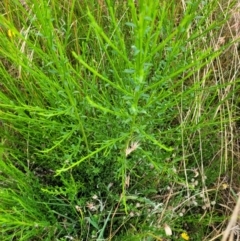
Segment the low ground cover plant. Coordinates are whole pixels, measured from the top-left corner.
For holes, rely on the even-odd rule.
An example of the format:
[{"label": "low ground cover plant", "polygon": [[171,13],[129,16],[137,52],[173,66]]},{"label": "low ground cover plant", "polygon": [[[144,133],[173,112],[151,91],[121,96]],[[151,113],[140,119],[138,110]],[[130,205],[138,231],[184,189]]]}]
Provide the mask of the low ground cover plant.
[{"label": "low ground cover plant", "polygon": [[[146,241],[163,240],[220,240],[237,200],[239,189],[238,145],[239,71],[239,3],[235,1],[153,1],[149,0],[103,1],[54,1],[32,1],[5,0],[0,3],[1,14],[0,19],[0,130],[0,239],[5,241],[16,240],[76,240],[141,240]],[[239,238],[238,221],[229,234]]]}]

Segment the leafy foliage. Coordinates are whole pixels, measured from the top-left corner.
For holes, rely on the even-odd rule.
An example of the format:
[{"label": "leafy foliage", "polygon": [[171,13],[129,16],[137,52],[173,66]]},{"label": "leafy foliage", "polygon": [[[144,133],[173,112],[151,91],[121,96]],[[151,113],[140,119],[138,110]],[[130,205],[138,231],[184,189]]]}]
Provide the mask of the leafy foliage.
[{"label": "leafy foliage", "polygon": [[[163,230],[164,223],[171,225],[176,233],[173,238],[177,240],[185,229],[192,227],[194,210],[202,216],[202,210],[193,197],[197,196],[207,208],[212,196],[206,185],[214,183],[223,172],[222,167],[218,165],[217,151],[224,145],[220,137],[224,125],[231,123],[230,117],[235,107],[234,103],[230,112],[228,102],[234,98],[235,83],[216,83],[212,74],[215,62],[232,43],[215,48],[205,41],[225,23],[221,20],[210,21],[217,8],[217,0],[207,4],[203,1],[185,2],[183,6],[176,1],[125,1],[121,3],[112,0],[79,2],[74,0],[69,4],[65,1],[13,1],[16,7],[0,17],[2,25],[0,35],[0,74],[1,78],[0,105],[1,152],[0,159],[1,172],[0,229],[1,240],[128,240],[160,240],[168,235]],[[190,214],[185,227],[179,214],[183,208]],[[218,222],[209,215],[202,220],[203,229],[211,223]],[[221,98],[220,91],[230,89],[229,94]],[[209,179],[205,180],[206,173],[211,173]],[[206,172],[203,167],[209,165]]]}]

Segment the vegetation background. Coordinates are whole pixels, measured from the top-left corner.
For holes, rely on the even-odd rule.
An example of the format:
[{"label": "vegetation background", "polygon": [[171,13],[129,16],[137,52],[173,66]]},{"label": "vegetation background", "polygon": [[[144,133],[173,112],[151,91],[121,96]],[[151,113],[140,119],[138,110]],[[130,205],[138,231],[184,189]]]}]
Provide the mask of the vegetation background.
[{"label": "vegetation background", "polygon": [[[4,241],[20,240],[24,241],[51,240],[64,241],[71,240],[160,241],[175,240],[220,240],[236,204],[239,191],[239,76],[240,2],[232,0],[159,1],[145,0],[132,1],[94,0],[51,0],[2,0],[0,4],[0,134],[0,239]],[[229,235],[240,241],[239,219],[232,220]]]}]

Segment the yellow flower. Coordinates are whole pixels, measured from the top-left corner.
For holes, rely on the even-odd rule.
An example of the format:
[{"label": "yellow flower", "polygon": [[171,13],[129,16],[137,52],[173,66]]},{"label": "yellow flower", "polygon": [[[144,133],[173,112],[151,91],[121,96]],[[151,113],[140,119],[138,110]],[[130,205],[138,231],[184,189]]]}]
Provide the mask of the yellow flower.
[{"label": "yellow flower", "polygon": [[226,190],[229,186],[227,183],[223,183],[222,186],[222,190]]},{"label": "yellow flower", "polygon": [[184,231],[181,235],[182,239],[187,240],[189,240],[190,239],[188,234],[185,232]]},{"label": "yellow flower", "polygon": [[11,38],[15,37],[15,33],[10,29],[8,29],[7,34],[9,38]]}]

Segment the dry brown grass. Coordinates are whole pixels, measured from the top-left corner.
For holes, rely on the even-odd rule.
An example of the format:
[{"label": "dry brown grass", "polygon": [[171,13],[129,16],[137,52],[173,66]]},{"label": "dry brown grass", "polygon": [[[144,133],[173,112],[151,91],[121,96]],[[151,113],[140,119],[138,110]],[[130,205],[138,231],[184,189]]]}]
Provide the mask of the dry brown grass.
[{"label": "dry brown grass", "polygon": [[[221,103],[216,111],[215,115],[220,115],[222,120],[222,131],[220,136],[222,143],[221,148],[218,153],[220,160],[221,169],[225,174],[224,176],[220,176],[217,182],[217,186],[221,187],[223,182],[227,185],[225,191],[219,192],[220,196],[219,203],[220,209],[218,210],[219,215],[226,216],[225,222],[213,228],[212,239],[210,240],[218,240],[223,234],[222,241],[227,241],[240,240],[239,218],[240,202],[238,198],[238,194],[240,190],[239,172],[240,168],[238,163],[240,155],[238,133],[239,135],[239,127],[236,120],[238,117],[237,113],[239,106],[238,96],[234,95],[231,99],[227,97],[235,90],[239,88],[238,85],[237,80],[240,76],[239,68],[240,68],[239,42],[240,34],[240,1],[237,1],[234,8],[228,13],[226,12],[226,7],[232,3],[232,1],[227,2],[229,3],[219,4],[219,10],[222,15],[226,17],[229,13],[230,18],[211,41],[211,43],[214,49],[218,49],[225,44],[232,42],[235,42],[230,47],[226,48],[224,52],[212,64],[214,71],[214,77],[216,84],[221,84],[223,87],[218,92],[218,98]],[[231,217],[230,221],[227,217]]]}]

